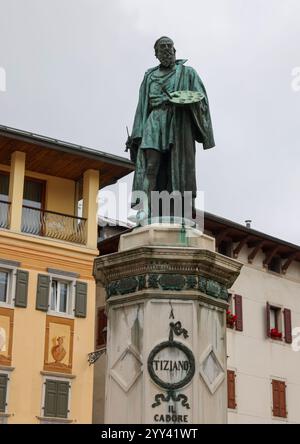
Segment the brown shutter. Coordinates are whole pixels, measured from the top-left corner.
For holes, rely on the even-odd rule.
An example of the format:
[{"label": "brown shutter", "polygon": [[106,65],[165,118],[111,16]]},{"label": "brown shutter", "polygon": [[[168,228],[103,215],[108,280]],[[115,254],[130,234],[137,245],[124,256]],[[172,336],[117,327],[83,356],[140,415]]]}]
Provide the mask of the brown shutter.
[{"label": "brown shutter", "polygon": [[271,336],[270,329],[270,305],[271,304],[267,303],[266,308],[266,333],[267,337],[270,337]]},{"label": "brown shutter", "polygon": [[279,381],[279,396],[280,412],[280,417],[286,418],[287,417],[286,400],[286,386],[285,382],[281,381],[280,383]]},{"label": "brown shutter", "polygon": [[273,416],[286,418],[287,416],[286,401],[286,385],[284,381],[272,380],[273,400]]},{"label": "brown shutter", "polygon": [[289,344],[293,343],[292,342],[292,329],[291,314],[291,310],[287,309],[284,309],[284,320],[285,338],[285,342]]},{"label": "brown shutter", "polygon": [[273,416],[279,417],[280,415],[280,408],[279,389],[279,381],[275,380],[272,380],[273,401]]},{"label": "brown shutter", "polygon": [[97,335],[97,347],[104,347],[106,344],[106,335],[107,321],[107,317],[104,308],[99,308],[98,310],[97,317],[98,315],[97,324],[97,330],[98,328]]},{"label": "brown shutter", "polygon": [[228,403],[228,408],[233,409],[237,408],[236,407],[236,403],[235,386],[235,372],[230,370],[228,370],[227,373],[227,383]]},{"label": "brown shutter", "polygon": [[234,296],[235,302],[235,314],[237,317],[236,326],[236,330],[239,331],[243,331],[243,317],[242,300],[242,296],[238,295],[236,295]]}]

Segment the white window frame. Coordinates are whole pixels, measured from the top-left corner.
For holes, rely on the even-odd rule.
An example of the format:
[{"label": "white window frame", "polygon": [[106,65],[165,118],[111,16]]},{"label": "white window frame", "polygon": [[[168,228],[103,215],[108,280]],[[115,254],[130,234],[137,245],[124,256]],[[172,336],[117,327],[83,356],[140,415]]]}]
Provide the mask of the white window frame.
[{"label": "white window frame", "polygon": [[[71,379],[67,377],[61,377],[49,375],[46,375],[43,377],[41,408],[40,407],[41,415],[40,423],[54,423],[61,424],[65,423],[66,420],[70,420],[71,395],[72,393],[72,379]],[[58,418],[44,415],[45,398],[46,392],[46,382],[47,380],[64,382],[68,382],[69,384],[68,402],[67,413],[67,417],[65,418]]]},{"label": "white window frame", "polygon": [[234,297],[234,293],[229,292],[228,295],[229,293],[228,305],[228,309],[232,312],[230,313],[235,314]]},{"label": "white window frame", "polygon": [[[48,314],[49,314],[66,318],[74,318],[75,302],[75,298],[76,280],[67,276],[51,274],[50,276],[49,295],[49,299],[48,306],[49,304]],[[67,308],[67,312],[62,312],[51,309],[51,300],[52,284],[53,280],[56,281],[68,284]]]},{"label": "white window frame", "polygon": [[[276,311],[278,316],[277,322],[278,324],[278,330],[282,333],[282,337],[283,339],[284,331],[284,326],[283,313],[284,307],[280,305],[270,302],[269,301],[270,309],[270,330],[272,329],[271,322],[271,313],[272,309]],[[275,315],[276,317],[276,312]],[[280,342],[282,341],[277,341]]]},{"label": "white window frame", "polygon": [[6,265],[2,265],[1,261],[0,264],[0,271],[8,273],[8,282],[7,289],[6,302],[4,302],[0,301],[0,307],[7,307],[11,308],[14,304],[15,296],[14,298],[16,287],[16,280],[17,268],[13,266]]}]

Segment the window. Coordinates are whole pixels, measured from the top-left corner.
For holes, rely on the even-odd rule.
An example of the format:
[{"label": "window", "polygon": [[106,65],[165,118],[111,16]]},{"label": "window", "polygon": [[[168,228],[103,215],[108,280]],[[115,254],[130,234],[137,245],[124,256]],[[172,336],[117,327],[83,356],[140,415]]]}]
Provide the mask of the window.
[{"label": "window", "polygon": [[23,232],[35,235],[42,235],[42,212],[40,211],[44,209],[45,183],[39,180],[31,179],[26,178],[24,182],[23,204],[22,219],[22,232]]},{"label": "window", "polygon": [[9,224],[9,207],[8,203],[9,199],[8,193],[9,195],[9,175],[1,173],[0,174],[0,228],[8,228]]},{"label": "window", "polygon": [[8,303],[9,301],[9,296],[10,276],[10,272],[6,270],[0,269],[0,302],[4,303]]},{"label": "window", "polygon": [[1,413],[5,413],[6,412],[7,400],[7,391],[8,381],[9,379],[7,374],[5,373],[0,373],[0,411]]},{"label": "window", "polygon": [[271,261],[269,265],[268,266],[268,270],[275,272],[280,274],[282,271],[282,261],[281,257],[277,256],[274,256]]},{"label": "window", "polygon": [[270,337],[272,339],[281,341],[283,338],[283,331],[284,333],[284,341],[289,344],[293,343],[292,342],[292,321],[291,310],[286,308],[278,307],[278,306],[267,303],[266,309],[267,317],[267,337]]},{"label": "window", "polygon": [[60,313],[66,313],[70,312],[70,282],[63,281],[52,279],[51,285],[50,306],[50,310]]},{"label": "window", "polygon": [[235,371],[228,370],[227,373],[227,386],[228,404],[228,408],[231,409],[236,409],[237,406],[236,401],[236,395],[235,380],[236,376]]},{"label": "window", "polygon": [[273,328],[279,329],[280,320],[280,316],[281,312],[280,308],[270,306],[270,328],[273,329],[275,329]]},{"label": "window", "polygon": [[[60,276],[59,270],[55,270],[57,274],[53,275],[45,274],[46,275],[40,274],[38,276],[36,294],[36,309],[46,312],[49,311],[57,315],[68,316],[75,315],[76,317],[85,318],[87,314],[87,300],[88,286],[86,282],[82,282],[66,275]],[[69,273],[69,275],[76,275],[76,273]]]},{"label": "window", "polygon": [[26,308],[27,306],[28,285],[29,277],[29,271],[23,270],[17,268],[20,264],[19,262],[6,260],[2,259],[4,260],[0,260],[0,304],[5,306],[9,305],[9,306],[13,305],[19,307]]},{"label": "window", "polygon": [[268,304],[267,305],[267,336],[275,340],[281,340],[282,338],[282,309],[279,307]]},{"label": "window", "polygon": [[0,173],[0,201],[6,202],[8,201],[9,189],[9,175],[4,173]]},{"label": "window", "polygon": [[42,209],[44,206],[44,201],[45,183],[41,181],[33,179],[30,179],[26,178],[24,182],[23,205],[33,207],[31,208]]},{"label": "window", "polygon": [[218,247],[218,252],[223,255],[230,257],[232,257],[233,243],[231,240],[224,240],[222,241],[221,241]]},{"label": "window", "polygon": [[276,380],[272,380],[272,384],[273,404],[273,416],[276,417],[286,418],[287,416],[286,399],[286,383],[283,381]]},{"label": "window", "polygon": [[45,383],[44,396],[43,416],[45,417],[64,418],[68,418],[69,408],[69,394],[71,385],[69,381],[65,380],[53,379],[46,379]]},{"label": "window", "polygon": [[106,346],[107,330],[107,317],[105,311],[103,307],[98,309],[97,330],[97,339],[96,344],[97,348],[102,348]]},{"label": "window", "polygon": [[237,331],[243,331],[243,303],[242,296],[236,294],[232,295],[232,293],[229,298],[229,306],[227,312],[227,327],[233,329]]},{"label": "window", "polygon": [[75,205],[74,212],[75,216],[79,217],[83,217],[83,177],[82,177],[76,182],[75,183]]}]

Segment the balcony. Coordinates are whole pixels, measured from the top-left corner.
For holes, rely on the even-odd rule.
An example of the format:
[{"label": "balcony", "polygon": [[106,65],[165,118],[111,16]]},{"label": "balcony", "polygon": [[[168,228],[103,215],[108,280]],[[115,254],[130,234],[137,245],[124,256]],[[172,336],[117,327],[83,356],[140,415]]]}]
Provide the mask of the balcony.
[{"label": "balcony", "polygon": [[63,214],[51,211],[47,211],[28,206],[23,205],[22,212],[22,226],[21,231],[28,234],[46,237],[67,242],[82,244],[86,244],[86,219]]},{"label": "balcony", "polygon": [[0,200],[0,228],[4,228],[5,229],[9,228],[10,220],[10,204],[9,202]]}]

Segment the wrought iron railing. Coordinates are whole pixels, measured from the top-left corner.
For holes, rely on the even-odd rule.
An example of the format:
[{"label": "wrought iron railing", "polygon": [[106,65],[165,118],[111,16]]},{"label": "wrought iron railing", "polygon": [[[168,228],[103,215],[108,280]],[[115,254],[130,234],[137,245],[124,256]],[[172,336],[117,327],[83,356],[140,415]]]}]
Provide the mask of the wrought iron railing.
[{"label": "wrought iron railing", "polygon": [[74,243],[85,244],[86,242],[86,219],[63,214],[51,211],[47,211],[27,206],[23,206],[22,215],[22,232],[34,235],[47,237],[60,240]]},{"label": "wrought iron railing", "polygon": [[0,200],[0,228],[9,228],[10,220],[10,202]]}]

